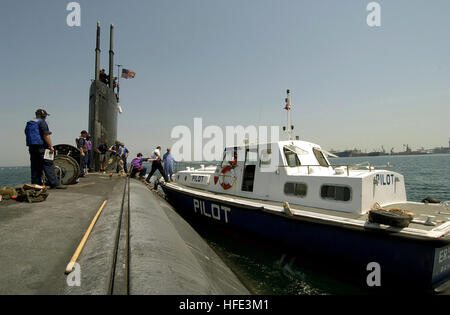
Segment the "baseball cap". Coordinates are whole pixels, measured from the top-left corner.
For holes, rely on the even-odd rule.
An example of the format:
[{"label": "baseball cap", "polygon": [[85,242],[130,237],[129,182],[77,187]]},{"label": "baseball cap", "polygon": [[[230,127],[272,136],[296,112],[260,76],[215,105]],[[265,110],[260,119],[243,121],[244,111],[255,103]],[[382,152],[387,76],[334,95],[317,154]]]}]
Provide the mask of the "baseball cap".
[{"label": "baseball cap", "polygon": [[48,114],[46,110],[42,109],[37,109],[35,113],[37,116],[44,117],[50,116],[50,115],[49,112]]}]

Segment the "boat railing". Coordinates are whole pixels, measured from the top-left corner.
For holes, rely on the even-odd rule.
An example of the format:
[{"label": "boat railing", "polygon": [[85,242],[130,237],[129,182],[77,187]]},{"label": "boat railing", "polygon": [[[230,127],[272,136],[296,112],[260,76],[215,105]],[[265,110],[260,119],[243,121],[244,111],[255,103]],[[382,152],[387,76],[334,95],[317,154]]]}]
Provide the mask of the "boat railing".
[{"label": "boat railing", "polygon": [[368,162],[364,163],[354,164],[331,164],[327,166],[317,164],[313,165],[302,165],[294,166],[282,165],[277,167],[281,168],[285,168],[283,169],[290,168],[307,168],[307,173],[309,176],[312,172],[312,168],[320,167],[325,168],[327,168],[332,167],[336,172],[336,169],[343,168],[346,172],[348,177],[350,174],[350,170],[356,170],[360,169],[363,170],[367,170],[371,173],[374,169],[375,171],[375,166]]},{"label": "boat railing", "polygon": [[174,172],[184,171],[188,169],[186,168],[192,168],[199,169],[203,166],[206,167],[213,166],[217,166],[221,164],[221,162],[214,161],[210,162],[204,161],[196,161],[186,162],[182,161],[184,162],[178,162],[174,163]]},{"label": "boat railing", "polygon": [[[278,168],[284,168],[282,169],[291,168],[307,168],[307,174],[309,175],[313,173],[312,169],[318,167],[327,168],[332,167],[335,171],[338,169],[342,169],[350,177],[350,170],[367,170],[370,172],[374,171],[377,168],[384,167],[389,168],[394,165],[389,164],[382,166],[375,166],[368,162],[353,164],[331,164],[327,166],[319,165],[320,164],[304,165],[293,166],[283,165],[279,165]],[[215,166],[214,167],[220,166],[223,163],[219,161],[206,162],[208,161],[192,161],[190,162],[178,162],[174,163],[174,172],[183,171],[189,168],[200,169],[203,167]]]}]

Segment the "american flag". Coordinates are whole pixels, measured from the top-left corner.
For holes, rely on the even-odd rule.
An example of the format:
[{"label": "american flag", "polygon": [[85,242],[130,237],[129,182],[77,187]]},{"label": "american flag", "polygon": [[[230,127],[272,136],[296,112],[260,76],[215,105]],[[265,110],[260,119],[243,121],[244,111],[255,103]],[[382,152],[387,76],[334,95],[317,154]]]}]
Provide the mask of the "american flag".
[{"label": "american flag", "polygon": [[136,77],[135,76],[135,72],[132,71],[128,69],[122,69],[122,73],[121,77],[127,79]]}]

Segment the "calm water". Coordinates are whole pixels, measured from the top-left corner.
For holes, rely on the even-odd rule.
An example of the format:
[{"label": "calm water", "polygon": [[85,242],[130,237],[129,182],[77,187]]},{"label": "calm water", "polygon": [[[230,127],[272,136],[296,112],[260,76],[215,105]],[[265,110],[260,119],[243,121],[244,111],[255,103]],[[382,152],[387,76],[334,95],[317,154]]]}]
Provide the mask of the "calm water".
[{"label": "calm water", "polygon": [[[347,281],[343,275],[333,269],[332,265],[318,268],[309,257],[294,256],[287,251],[271,245],[263,244],[250,235],[238,235],[215,228],[207,228],[195,221],[190,221],[192,225],[207,241],[254,293],[265,294],[305,294],[309,295],[324,294],[354,294],[367,293],[364,288],[352,282]],[[428,196],[443,200],[450,200],[450,155],[427,155],[423,156],[389,156],[331,159],[332,164],[355,164],[368,162],[375,166],[386,165],[388,162],[393,165],[391,169],[404,175],[405,179],[408,200],[420,202],[424,198]],[[0,167],[0,187],[17,185],[29,182],[30,172],[29,167]]]}]

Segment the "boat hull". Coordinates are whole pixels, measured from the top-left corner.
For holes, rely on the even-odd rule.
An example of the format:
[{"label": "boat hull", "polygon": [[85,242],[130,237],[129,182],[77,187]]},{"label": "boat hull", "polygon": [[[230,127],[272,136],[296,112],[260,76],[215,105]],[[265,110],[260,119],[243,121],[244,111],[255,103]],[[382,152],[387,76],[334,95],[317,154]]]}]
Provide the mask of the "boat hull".
[{"label": "boat hull", "polygon": [[375,262],[380,265],[381,285],[388,287],[401,287],[405,289],[415,289],[432,290],[450,279],[450,246],[448,242],[438,241],[428,241],[409,239],[371,230],[353,230],[337,226],[309,222],[283,215],[274,214],[258,209],[247,208],[218,200],[180,191],[168,186],[162,186],[168,199],[180,213],[189,216],[198,216],[205,220],[205,224],[217,223],[225,226],[230,229],[236,229],[251,232],[296,250],[303,254],[307,253],[320,260],[327,259],[331,268],[344,266],[349,270],[344,271],[350,277],[361,280],[361,285],[367,286],[367,278],[371,272],[368,264]]}]

